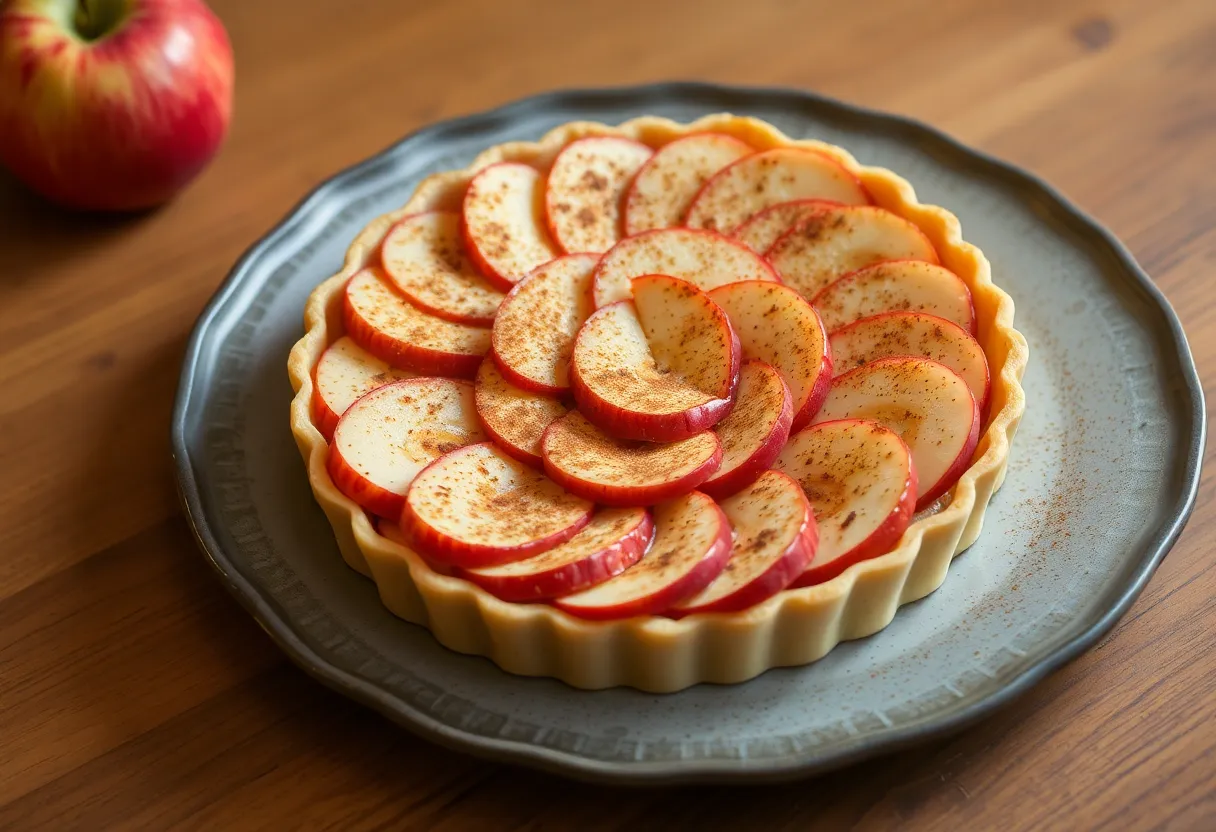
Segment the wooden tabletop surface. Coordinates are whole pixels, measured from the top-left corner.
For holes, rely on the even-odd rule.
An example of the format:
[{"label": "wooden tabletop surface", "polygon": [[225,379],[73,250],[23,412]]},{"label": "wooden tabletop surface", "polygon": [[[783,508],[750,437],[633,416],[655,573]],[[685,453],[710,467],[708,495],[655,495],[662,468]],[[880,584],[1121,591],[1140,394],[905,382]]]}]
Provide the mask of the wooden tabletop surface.
[{"label": "wooden tabletop surface", "polygon": [[630,790],[588,786],[469,758],[430,745],[315,683],[287,661],[216,580],[197,551],[178,507],[168,451],[169,416],[186,338],[202,306],[240,254],[318,182],[424,124],[558,86],[613,85],[676,78],[797,86],[919,118],[1045,176],[1120,236],[1176,306],[1212,396],[1216,369],[1216,4],[1209,0],[957,0],[848,3],[714,0],[698,3],[452,0],[434,3],[381,0],[214,0],[237,55],[237,103],[231,139],[211,168],[174,203],[148,216],[120,219],[73,217],[46,206],[0,176],[0,829],[205,828],[613,829],[617,828],[978,829],[1216,828],[1216,573],[1216,465],[1209,464],[1191,524],[1129,614],[1096,647],[996,715],[956,737],[783,788]]}]

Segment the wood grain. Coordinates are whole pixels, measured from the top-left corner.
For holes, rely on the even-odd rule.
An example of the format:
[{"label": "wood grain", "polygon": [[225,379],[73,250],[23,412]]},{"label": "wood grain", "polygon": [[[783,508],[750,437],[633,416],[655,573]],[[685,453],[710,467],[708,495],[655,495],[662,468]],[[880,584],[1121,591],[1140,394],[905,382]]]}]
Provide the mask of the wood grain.
[{"label": "wood grain", "polygon": [[178,512],[168,454],[168,420],[184,343],[195,316],[240,253],[320,180],[424,124],[549,88],[688,78],[804,87],[933,122],[968,142],[1038,171],[1124,239],[1180,311],[1201,369],[1211,382],[1216,352],[1216,6],[1209,0],[1074,0],[800,3],[765,0],[688,3],[452,0],[446,3],[300,0],[214,0],[234,40],[238,66],[236,117],[230,142],[211,169],[175,202],[156,212],[120,219],[68,215],[47,207],[0,173],[0,581],[0,828],[615,829],[625,827],[735,829],[1216,829],[1216,578],[1211,541],[1216,533],[1216,467],[1209,465],[1192,523],[1130,614],[1095,648],[993,718],[950,739],[786,787],[628,791],[587,786],[463,757],[429,745],[324,689],[291,666],[208,573]]}]

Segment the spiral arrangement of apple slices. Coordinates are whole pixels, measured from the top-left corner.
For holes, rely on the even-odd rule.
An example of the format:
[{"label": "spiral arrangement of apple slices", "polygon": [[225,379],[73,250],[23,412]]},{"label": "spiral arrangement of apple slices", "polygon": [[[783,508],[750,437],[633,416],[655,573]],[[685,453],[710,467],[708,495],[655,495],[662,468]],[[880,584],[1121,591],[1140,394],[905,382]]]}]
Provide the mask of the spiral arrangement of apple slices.
[{"label": "spiral arrangement of apple slices", "polygon": [[436,570],[466,579],[507,602],[546,602],[586,620],[741,611],[787,589],[823,582],[895,546],[915,514],[946,494],[971,461],[988,395],[989,377],[969,291],[914,224],[873,204],[855,176],[828,156],[794,147],[757,152],[734,137],[702,132],[657,148],[617,137],[595,136],[570,142],[544,171],[519,162],[489,165],[472,178],[460,211],[432,211],[405,216],[385,236],[378,258],[349,280],[342,299],[345,335],[330,345],[315,367],[314,421],[329,444],[328,469],[336,487],[374,516],[381,533],[415,548]]}]

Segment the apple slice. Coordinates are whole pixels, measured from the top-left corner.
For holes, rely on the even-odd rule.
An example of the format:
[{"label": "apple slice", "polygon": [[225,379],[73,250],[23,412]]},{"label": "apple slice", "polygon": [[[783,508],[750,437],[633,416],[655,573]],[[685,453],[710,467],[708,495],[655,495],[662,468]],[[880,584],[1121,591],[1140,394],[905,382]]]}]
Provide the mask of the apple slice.
[{"label": "apple slice", "polygon": [[572,412],[548,425],[541,443],[545,472],[556,482],[572,493],[604,505],[619,506],[647,505],[673,498],[692,491],[718,468],[724,453],[714,432],[703,431],[685,439],[669,443],[659,443],[617,439],[606,434],[577,412]]},{"label": "apple slice", "polygon": [[965,381],[957,374],[941,364],[924,358],[893,357],[878,359],[834,379],[831,390],[816,418],[819,422],[837,419],[869,419],[880,423],[898,433],[910,449],[918,477],[917,510],[924,508],[948,490],[965,470],[978,442],[980,423],[979,408]]},{"label": "apple slice", "polygon": [[695,228],[707,228],[729,234],[751,216],[772,205],[803,199],[823,199],[850,205],[865,205],[871,202],[857,177],[826,155],[813,150],[797,148],[776,148],[747,156],[728,166],[709,179],[694,199],[686,219],[686,225]]},{"label": "apple slice", "polygon": [[706,495],[695,491],[654,508],[655,536],[650,548],[641,559],[619,575],[588,590],[558,598],[553,602],[556,607],[574,616],[595,620],[605,620],[660,613],[705,588],[723,571],[730,554],[732,543],[729,520],[715,502]]},{"label": "apple slice", "polygon": [[733,407],[729,415],[713,428],[722,446],[721,463],[711,477],[699,487],[703,492],[720,500],[748,486],[768,468],[784,446],[789,434],[793,414],[791,396],[787,386],[775,368],[761,361],[751,360],[743,364]]},{"label": "apple slice", "polygon": [[401,522],[402,530],[415,548],[438,561],[462,568],[477,568],[515,561],[549,550],[573,537],[589,522],[594,508],[592,503],[569,493],[539,472],[509,457],[491,442],[462,447],[435,460],[417,475],[408,490]]},{"label": "apple slice", "polygon": [[856,563],[885,553],[895,546],[911,522],[917,487],[917,475],[909,449],[896,433],[874,422],[859,420],[840,420],[817,424],[793,435],[774,466],[800,483],[813,509],[818,529],[818,547],[809,565],[792,585],[801,587],[828,581]]},{"label": "apple slice", "polygon": [[734,540],[730,557],[722,573],[701,592],[677,604],[667,612],[675,618],[697,613],[735,612],[747,609],[775,595],[800,576],[815,555],[818,538],[817,528],[812,509],[799,483],[784,473],[770,469],[739,493],[720,504],[732,527]]},{"label": "apple slice", "polygon": [[347,336],[342,336],[325,350],[314,369],[313,415],[317,426],[327,442],[331,441],[340,416],[359,398],[372,390],[389,383],[412,377],[412,373],[394,368],[367,352]]},{"label": "apple slice", "polygon": [[556,257],[558,252],[549,235],[543,218],[544,178],[535,168],[522,163],[505,162],[487,166],[473,178],[463,200],[462,213],[464,234],[470,256],[490,281],[505,292],[536,267]]},{"label": "apple slice", "polygon": [[906,259],[921,260],[936,264],[938,256],[930,241],[916,225],[887,210],[873,206],[846,206],[823,209],[811,215],[777,240],[767,253],[768,258],[783,280],[809,300],[834,280],[850,272],[885,260]]},{"label": "apple slice", "polygon": [[541,437],[547,427],[568,412],[568,408],[559,400],[526,391],[512,385],[505,379],[491,358],[483,361],[475,382],[475,404],[478,417],[487,435],[503,450],[515,459],[538,468],[542,466],[541,449]]},{"label": "apple slice", "polygon": [[561,394],[569,389],[568,367],[574,341],[579,329],[594,309],[591,297],[592,274],[599,260],[598,255],[578,254],[560,257],[538,268],[519,283],[500,307],[493,328],[491,353],[505,377],[519,387],[539,393]]},{"label": "apple slice", "polygon": [[731,233],[733,237],[757,252],[766,252],[782,236],[803,220],[829,207],[838,206],[842,203],[818,199],[803,199],[773,205],[758,212],[750,217]]},{"label": "apple slice", "polygon": [[953,370],[966,382],[981,412],[986,405],[989,389],[989,370],[983,349],[975,339],[955,323],[932,315],[912,312],[889,312],[861,319],[835,331],[830,336],[835,372],[841,374],[881,358],[896,356],[913,356],[929,358]]},{"label": "apple slice", "polygon": [[835,280],[817,293],[812,301],[830,332],[866,317],[893,311],[923,312],[952,321],[972,334],[976,333],[974,309],[970,292],[965,283],[947,268],[927,262],[912,260],[898,260],[880,263],[851,272]]},{"label": "apple slice", "polygon": [[545,197],[545,212],[551,236],[566,253],[606,252],[622,236],[622,204],[624,192],[639,169],[654,154],[650,147],[636,141],[619,137],[595,136],[577,140],[566,146],[557,156],[549,173]]},{"label": "apple slice", "polygon": [[488,283],[465,254],[460,228],[460,216],[454,212],[433,211],[407,216],[390,229],[381,244],[380,255],[384,273],[403,295],[416,306],[438,317],[459,323],[490,326],[504,293]]},{"label": "apple slice", "polygon": [[711,299],[726,312],[741,343],[743,357],[768,363],[776,369],[790,390],[793,411],[792,430],[797,430],[808,423],[819,409],[831,386],[832,362],[827,334],[814,308],[792,288],[768,282],[746,281],[717,288],[709,293]]},{"label": "apple slice", "polygon": [[375,270],[364,269],[349,279],[344,296],[343,323],[350,337],[371,354],[395,367],[425,374],[472,378],[490,346],[490,329],[452,322],[430,315],[399,296]]},{"label": "apple slice", "polygon": [[690,229],[675,228],[650,231],[622,240],[603,257],[596,271],[594,283],[595,305],[599,307],[632,297],[630,281],[635,277],[651,274],[665,274],[685,280],[706,291],[722,285],[744,280],[780,281],[775,272],[764,258],[737,242],[713,232]]},{"label": "apple slice", "polygon": [[415,378],[392,383],[369,392],[349,407],[339,421],[330,447],[327,468],[336,488],[369,511],[392,520],[400,516],[410,484],[424,467],[448,452],[485,438],[475,414],[473,385],[466,381],[436,378]]},{"label": "apple slice", "polygon": [[714,133],[699,133],[677,139],[660,148],[639,170],[625,196],[624,232],[628,236],[652,229],[665,228],[680,225],[693,199],[707,180],[724,167],[755,151],[751,146],[731,136]]},{"label": "apple slice", "polygon": [[621,301],[601,308],[587,320],[576,339],[571,366],[571,388],[582,415],[606,432],[621,439],[674,442],[710,428],[728,414],[739,378],[740,345],[724,312],[703,292],[685,281],[660,274],[633,279],[634,301]]},{"label": "apple slice", "polygon": [[538,601],[582,591],[605,581],[624,571],[640,559],[653,539],[653,522],[649,509],[636,507],[598,509],[587,525],[566,542],[535,556],[503,565],[461,570],[460,575],[503,600],[515,602]]}]

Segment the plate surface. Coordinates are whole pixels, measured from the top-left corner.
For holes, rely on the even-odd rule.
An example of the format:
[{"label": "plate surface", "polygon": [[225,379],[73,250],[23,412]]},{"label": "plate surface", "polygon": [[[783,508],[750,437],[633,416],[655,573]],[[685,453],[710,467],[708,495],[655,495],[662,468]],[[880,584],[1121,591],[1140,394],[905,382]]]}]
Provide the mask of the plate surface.
[{"label": "plate surface", "polygon": [[[1164,299],[1118,241],[1039,180],[907,119],[867,111],[797,91],[667,83],[639,88],[553,93],[427,128],[322,185],[242,258],[199,320],[186,357],[174,416],[173,445],[183,500],[203,549],[230,589],[290,656],[317,679],[431,739],[465,751],[590,779],[629,782],[775,780],[813,773],[959,728],[996,708],[1096,641],[1126,611],[1179,533],[1194,502],[1205,430],[1203,395],[1180,325]],[[535,139],[562,122],[585,119],[614,124],[645,113],[686,121],[720,110],[757,116],[797,138],[812,137],[842,145],[863,163],[889,167],[912,182],[921,201],[943,205],[960,217],[965,239],[979,245],[992,263],[994,280],[1016,300],[1016,326],[1028,338],[1027,409],[1013,448],[1006,482],[989,507],[980,541],[954,562],[943,586],[927,598],[901,608],[891,626],[875,636],[843,645],[808,667],[773,670],[741,686],[702,685],[668,696],[623,689],[582,693],[553,680],[510,677],[487,660],[448,652],[419,627],[395,619],[379,602],[373,584],[344,566],[323,513],[315,504],[288,425],[287,353],[301,334],[303,304],[314,286],[340,268],[347,244],[369,220],[402,204],[425,175],[466,165],[486,146],[510,140]]]}]

